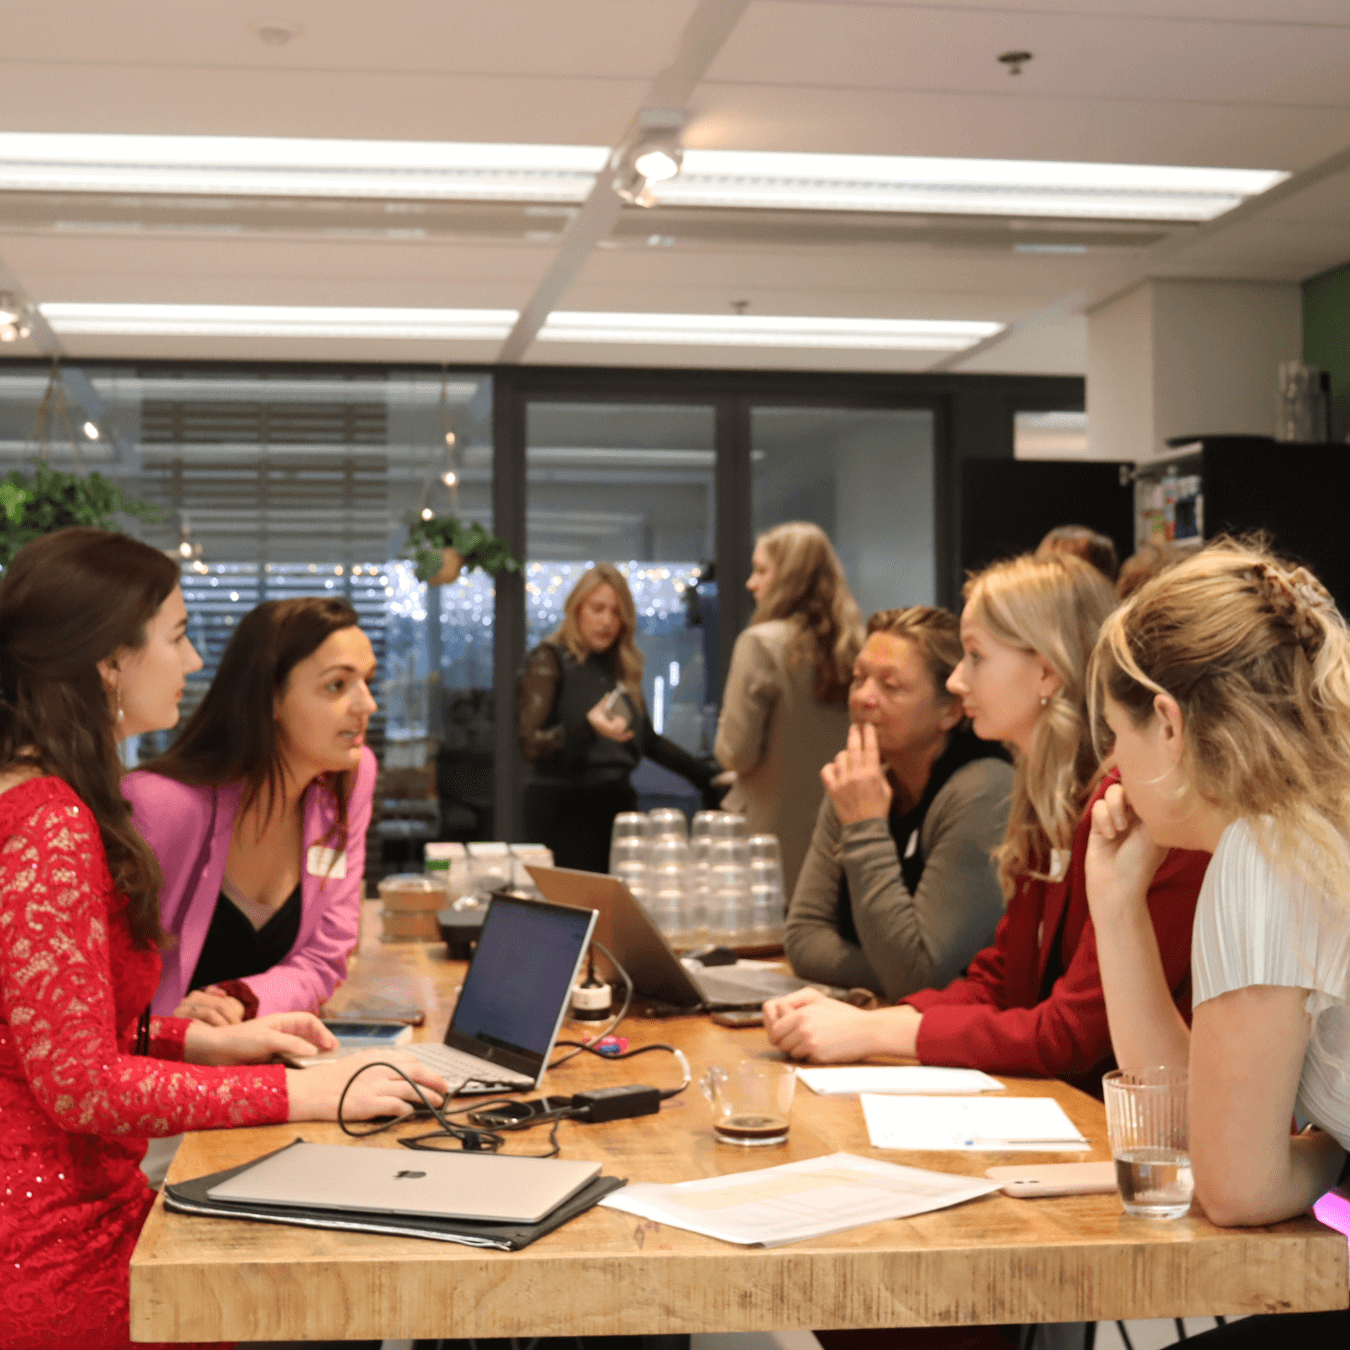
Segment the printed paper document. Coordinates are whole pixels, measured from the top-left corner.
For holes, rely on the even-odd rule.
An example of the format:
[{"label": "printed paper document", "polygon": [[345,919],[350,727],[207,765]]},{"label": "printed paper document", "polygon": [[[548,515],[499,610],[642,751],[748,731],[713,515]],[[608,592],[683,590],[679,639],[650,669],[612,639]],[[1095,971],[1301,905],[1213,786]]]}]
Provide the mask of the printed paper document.
[{"label": "printed paper document", "polygon": [[669,1185],[650,1183],[631,1184],[601,1200],[600,1205],[737,1244],[772,1246],[818,1237],[874,1222],[907,1217],[954,1205],[992,1192],[999,1184],[987,1180],[901,1166],[841,1152],[825,1157],[748,1172]]},{"label": "printed paper document", "polygon": [[1022,1151],[1080,1151],[1091,1148],[1054,1098],[900,1097],[888,1095],[863,1094],[860,1098],[872,1147],[911,1150]]},{"label": "printed paper document", "polygon": [[894,1066],[864,1065],[817,1068],[798,1068],[798,1079],[818,1095],[858,1095],[862,1093],[899,1094],[963,1094],[1004,1090],[1004,1084],[979,1070],[922,1066]]}]

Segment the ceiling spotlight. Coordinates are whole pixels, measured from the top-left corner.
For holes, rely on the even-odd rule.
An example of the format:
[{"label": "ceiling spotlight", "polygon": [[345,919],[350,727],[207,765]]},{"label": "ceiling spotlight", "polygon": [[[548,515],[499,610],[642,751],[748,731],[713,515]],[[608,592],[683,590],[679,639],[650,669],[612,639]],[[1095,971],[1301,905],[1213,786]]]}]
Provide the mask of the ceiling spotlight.
[{"label": "ceiling spotlight", "polygon": [[178,551],[181,556],[186,559],[190,559],[193,554],[194,547],[191,542],[185,539],[178,547]]},{"label": "ceiling spotlight", "polygon": [[100,429],[93,421],[87,420],[83,425],[83,431],[87,439],[94,441],[100,440]]},{"label": "ceiling spotlight", "polygon": [[1032,52],[1021,50],[1004,52],[997,57],[998,62],[1006,66],[1010,75],[1020,75],[1023,66],[1034,58]]},{"label": "ceiling spotlight", "polygon": [[458,483],[458,475],[452,470],[448,470],[441,475],[441,480],[446,487],[455,487]]},{"label": "ceiling spotlight", "polygon": [[682,109],[643,109],[638,118],[638,131],[631,143],[618,153],[615,164],[614,191],[625,201],[646,208],[656,203],[651,190],[652,184],[671,180],[679,174],[683,163],[683,152],[679,138],[685,122],[685,115]]}]

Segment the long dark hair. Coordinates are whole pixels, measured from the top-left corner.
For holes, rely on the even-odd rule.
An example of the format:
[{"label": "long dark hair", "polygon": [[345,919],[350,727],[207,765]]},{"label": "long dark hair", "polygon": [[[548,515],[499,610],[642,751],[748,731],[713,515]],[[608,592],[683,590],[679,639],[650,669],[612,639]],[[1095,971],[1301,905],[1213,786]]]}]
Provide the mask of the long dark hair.
[{"label": "long dark hair", "polygon": [[[280,801],[284,786],[282,751],[275,720],[275,702],[295,666],[314,652],[334,632],[359,625],[359,616],[347,601],[337,597],[306,597],[266,602],[254,608],[241,621],[225,650],[212,685],[171,748],[143,768],[191,785],[216,787],[243,780],[242,814],[261,801],[265,821]],[[334,831],[338,851],[346,847],[348,776],[340,771],[322,774],[320,780],[332,797],[336,812]]]},{"label": "long dark hair", "polygon": [[113,881],[128,903],[127,916],[134,943],[143,948],[163,940],[156,903],[163,876],[154,855],[134,827],[131,808],[119,791],[122,767],[117,754],[113,712],[97,663],[125,648],[137,649],[146,641],[146,625],[179,583],[179,567],[160,552],[124,534],[77,526],[34,539],[17,554],[0,581],[0,766],[30,764],[63,779],[89,808],[99,828]]}]

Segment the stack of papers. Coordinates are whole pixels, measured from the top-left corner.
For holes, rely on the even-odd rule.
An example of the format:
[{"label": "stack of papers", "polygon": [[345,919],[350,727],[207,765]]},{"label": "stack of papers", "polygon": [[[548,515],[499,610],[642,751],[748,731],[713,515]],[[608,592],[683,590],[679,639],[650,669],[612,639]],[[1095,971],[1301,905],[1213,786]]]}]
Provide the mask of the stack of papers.
[{"label": "stack of papers", "polygon": [[602,1199],[602,1206],[737,1244],[772,1246],[818,1237],[874,1222],[912,1216],[961,1203],[999,1189],[997,1182],[896,1165],[842,1152],[820,1158],[743,1173],[669,1185],[637,1182]]},{"label": "stack of papers", "polygon": [[864,1094],[861,1101],[871,1144],[877,1148],[913,1150],[1018,1151],[1085,1151],[1091,1147],[1054,1098],[906,1097]]},{"label": "stack of papers", "polygon": [[898,1094],[962,1094],[1005,1090],[1001,1082],[978,1070],[919,1066],[850,1066],[819,1068],[798,1068],[798,1079],[818,1095],[857,1095],[865,1093]]}]

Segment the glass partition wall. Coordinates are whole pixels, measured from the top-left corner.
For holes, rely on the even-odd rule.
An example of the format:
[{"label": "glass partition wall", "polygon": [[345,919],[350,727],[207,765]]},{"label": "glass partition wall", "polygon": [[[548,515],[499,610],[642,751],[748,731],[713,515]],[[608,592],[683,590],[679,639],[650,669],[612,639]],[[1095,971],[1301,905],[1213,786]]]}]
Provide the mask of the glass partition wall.
[{"label": "glass partition wall", "polygon": [[[661,731],[694,753],[710,752],[730,648],[754,607],[744,588],[754,534],[787,519],[813,519],[831,536],[862,609],[954,599],[959,586],[961,461],[1013,455],[1013,413],[1028,408],[1081,409],[1082,381],[1057,378],[535,368],[459,369],[93,361],[65,366],[56,399],[50,368],[39,362],[0,359],[0,475],[44,459],[65,471],[98,471],[161,509],[159,522],[126,526],[181,561],[193,639],[208,664],[188,688],[186,711],[200,698],[240,617],[261,600],[301,594],[342,594],[352,601],[379,657],[378,714],[369,736],[384,770],[371,869],[393,870],[417,860],[423,839],[518,838],[522,768],[515,731],[515,680],[526,651],[557,627],[567,593],[590,562],[607,559],[622,566],[637,599],[646,707]],[[478,521],[504,538],[525,569],[496,583],[479,571],[434,589],[418,582],[404,554],[408,514],[426,510]],[[647,763],[635,779],[646,804],[696,804],[688,784]],[[164,740],[149,737],[132,755],[148,757]]]}]

